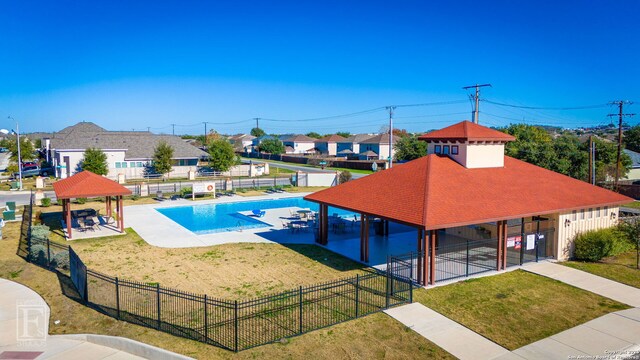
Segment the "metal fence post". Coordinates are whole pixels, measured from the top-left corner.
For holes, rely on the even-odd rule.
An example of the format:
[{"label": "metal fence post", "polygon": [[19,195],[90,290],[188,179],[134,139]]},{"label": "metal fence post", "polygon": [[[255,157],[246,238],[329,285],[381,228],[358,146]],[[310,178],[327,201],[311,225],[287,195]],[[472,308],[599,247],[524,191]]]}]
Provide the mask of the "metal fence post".
[{"label": "metal fence post", "polygon": [[303,288],[301,285],[299,288],[299,333],[302,334],[303,332]]},{"label": "metal fence post", "polygon": [[159,283],[156,284],[157,304],[157,328],[160,329],[161,325],[161,313],[160,294],[160,287]]},{"label": "metal fence post", "polygon": [[234,351],[238,353],[238,328],[239,324],[238,319],[238,302],[239,301],[235,300],[234,305]]},{"label": "metal fence post", "polygon": [[466,245],[466,277],[470,276],[469,275],[469,241],[467,238]]},{"label": "metal fence post", "polygon": [[117,319],[120,320],[120,306],[119,287],[119,281],[118,277],[115,277],[115,283],[116,301],[117,315]]},{"label": "metal fence post", "polygon": [[355,318],[358,318],[359,316],[359,274],[356,275],[355,294]]},{"label": "metal fence post", "polygon": [[385,302],[385,308],[389,308],[390,298],[390,280],[391,272],[389,271],[387,271],[386,281]]},{"label": "metal fence post", "polygon": [[209,338],[208,335],[208,317],[207,310],[208,312],[207,305],[207,296],[205,293],[204,298],[204,323],[205,339],[208,343]]},{"label": "metal fence post", "polygon": [[409,303],[413,303],[413,282],[410,281],[409,284]]}]

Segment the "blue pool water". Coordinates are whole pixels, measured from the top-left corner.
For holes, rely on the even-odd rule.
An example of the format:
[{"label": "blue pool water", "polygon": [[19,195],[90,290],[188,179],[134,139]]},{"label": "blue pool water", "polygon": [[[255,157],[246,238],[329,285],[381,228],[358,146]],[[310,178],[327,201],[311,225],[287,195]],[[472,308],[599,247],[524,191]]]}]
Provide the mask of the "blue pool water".
[{"label": "blue pool water", "polygon": [[[319,208],[318,204],[304,200],[303,198],[287,198],[281,199],[235,202],[236,203],[222,203],[164,208],[155,209],[159,212],[175,222],[196,234],[204,234],[238,230],[239,228],[243,229],[254,228],[269,227],[270,225],[259,220],[260,218],[245,216],[237,212],[250,211],[256,209],[265,210],[279,208],[295,207],[308,208],[317,212]],[[328,212],[330,215],[337,214],[342,217],[353,217],[353,212],[345,210],[329,207]]]}]

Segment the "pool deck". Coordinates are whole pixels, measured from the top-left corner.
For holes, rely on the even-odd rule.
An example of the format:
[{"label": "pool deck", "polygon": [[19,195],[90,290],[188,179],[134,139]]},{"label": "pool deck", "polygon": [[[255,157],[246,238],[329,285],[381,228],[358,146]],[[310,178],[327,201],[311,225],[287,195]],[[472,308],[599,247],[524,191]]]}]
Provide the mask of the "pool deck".
[{"label": "pool deck", "polygon": [[[232,231],[198,235],[188,230],[156,211],[155,209],[165,207],[188,206],[221,203],[303,197],[309,193],[281,194],[247,197],[235,196],[195,202],[186,200],[166,201],[157,204],[129,206],[125,208],[125,227],[131,227],[147,242],[154,246],[169,248],[204,247],[232,243],[246,243],[315,244],[313,228],[307,228],[294,231],[284,228],[283,222],[291,221],[290,209],[299,210],[300,208],[292,207],[273,209],[265,209],[265,216],[256,219],[271,225],[268,227],[243,229],[239,231]],[[371,256],[369,265],[376,266],[386,265],[386,254],[406,253],[416,250],[416,233],[396,224],[391,224],[389,236],[377,236],[371,230],[370,241],[370,252]],[[327,249],[348,257],[357,261],[359,257],[360,246],[359,229],[359,222],[347,223],[343,233],[330,232]],[[250,212],[240,212],[246,214]]]}]

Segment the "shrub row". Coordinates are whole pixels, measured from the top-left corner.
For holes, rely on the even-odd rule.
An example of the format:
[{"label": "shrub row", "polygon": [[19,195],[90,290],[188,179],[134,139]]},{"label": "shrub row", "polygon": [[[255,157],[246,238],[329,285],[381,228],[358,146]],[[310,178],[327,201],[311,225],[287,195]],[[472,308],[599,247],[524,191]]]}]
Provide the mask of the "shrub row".
[{"label": "shrub row", "polygon": [[607,256],[614,256],[632,249],[635,247],[633,240],[623,226],[620,226],[611,228],[589,231],[577,235],[575,239],[575,256],[576,260],[594,262],[598,261]]}]

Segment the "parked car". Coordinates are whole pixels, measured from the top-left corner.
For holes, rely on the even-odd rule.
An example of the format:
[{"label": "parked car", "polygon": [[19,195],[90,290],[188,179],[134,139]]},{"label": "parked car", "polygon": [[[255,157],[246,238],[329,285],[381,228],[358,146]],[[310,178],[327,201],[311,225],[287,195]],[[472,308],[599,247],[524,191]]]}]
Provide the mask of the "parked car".
[{"label": "parked car", "polygon": [[9,149],[8,149],[4,147],[0,147],[0,153],[4,153],[9,152]]},{"label": "parked car", "polygon": [[[30,165],[28,166],[23,166],[22,169],[22,176],[23,178],[36,176],[40,176],[40,168],[36,165]],[[14,178],[16,175],[18,174],[14,174]]]},{"label": "parked car", "polygon": [[44,166],[40,168],[40,176],[46,177],[55,175],[55,169],[51,166]]}]

